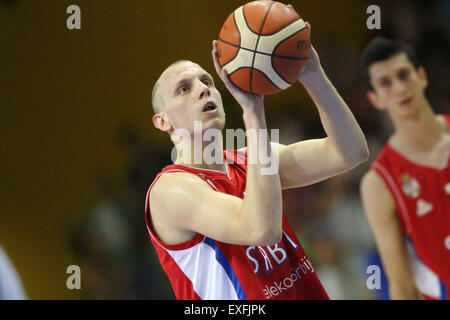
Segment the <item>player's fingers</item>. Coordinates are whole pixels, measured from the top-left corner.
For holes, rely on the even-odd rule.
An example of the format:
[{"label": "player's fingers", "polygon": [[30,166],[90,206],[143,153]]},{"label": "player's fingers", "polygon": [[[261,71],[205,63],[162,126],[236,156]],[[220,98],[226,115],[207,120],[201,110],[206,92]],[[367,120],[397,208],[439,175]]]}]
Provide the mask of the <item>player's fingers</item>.
[{"label": "player's fingers", "polygon": [[237,89],[236,88],[234,84],[233,84],[229,78],[228,73],[228,71],[224,69],[221,69],[221,75],[220,73],[221,78],[223,81],[226,87],[232,92]]},{"label": "player's fingers", "polygon": [[222,72],[222,69],[218,61],[218,57],[216,41],[214,39],[213,44],[212,55],[213,61],[216,71],[220,76]]},{"label": "player's fingers", "polygon": [[217,41],[215,40],[214,39],[213,44],[212,55],[215,68],[218,73],[221,74],[222,69],[218,61],[218,56]]},{"label": "player's fingers", "polygon": [[213,48],[212,52],[214,64],[217,73],[221,78],[225,85],[230,91],[232,93],[238,91],[238,88],[233,84],[229,78],[227,70],[223,69],[220,65],[218,61],[218,57],[217,42],[215,39],[213,42]]},{"label": "player's fingers", "polygon": [[306,27],[308,28],[310,35],[310,41],[312,37],[311,29],[311,26],[309,22],[305,21]]},{"label": "player's fingers", "polygon": [[228,72],[224,69],[222,69],[221,76],[222,79],[225,85],[229,88],[234,88],[234,86],[232,82],[231,81],[228,76]]},{"label": "player's fingers", "polygon": [[213,42],[213,48],[212,52],[213,60],[216,71],[221,78],[227,87],[228,86],[232,86],[232,84],[228,77],[228,74],[226,70],[221,67],[218,61],[217,41],[215,39]]}]

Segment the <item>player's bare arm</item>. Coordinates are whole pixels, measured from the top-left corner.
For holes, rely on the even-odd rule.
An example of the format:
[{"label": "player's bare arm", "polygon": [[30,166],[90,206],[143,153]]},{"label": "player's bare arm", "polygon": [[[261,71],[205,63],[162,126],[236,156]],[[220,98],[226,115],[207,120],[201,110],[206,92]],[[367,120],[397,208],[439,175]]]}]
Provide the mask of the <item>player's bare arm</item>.
[{"label": "player's bare arm", "polygon": [[[223,193],[214,191],[205,181],[189,173],[170,173],[162,176],[155,185],[150,195],[150,203],[152,215],[152,223],[161,240],[168,244],[175,244],[190,240],[197,232],[216,240],[228,243],[244,245],[271,245],[280,241],[281,228],[278,224],[278,217],[271,210],[256,211],[262,208],[254,208],[249,205],[252,201],[247,195],[243,199]],[[272,193],[267,195],[272,201],[276,201]],[[245,198],[247,198],[246,204],[244,205]]]},{"label": "player's bare arm", "polygon": [[375,171],[371,170],[361,179],[360,192],[365,212],[370,225],[373,231],[376,243],[389,283],[389,290],[391,299],[422,299],[422,296],[416,287],[415,282],[408,263],[407,250],[402,237],[402,233],[396,213],[396,209],[394,201],[389,191],[384,182]]},{"label": "player's bare arm", "polygon": [[315,139],[298,142],[287,146],[280,146],[280,175],[283,188],[291,188],[303,186],[315,183],[350,170],[368,159],[369,153],[366,141],[362,131],[349,108],[329,80],[320,64],[319,56],[313,47],[310,60],[305,70],[299,75],[298,79],[306,89],[318,109],[321,121],[327,137],[322,139]]}]

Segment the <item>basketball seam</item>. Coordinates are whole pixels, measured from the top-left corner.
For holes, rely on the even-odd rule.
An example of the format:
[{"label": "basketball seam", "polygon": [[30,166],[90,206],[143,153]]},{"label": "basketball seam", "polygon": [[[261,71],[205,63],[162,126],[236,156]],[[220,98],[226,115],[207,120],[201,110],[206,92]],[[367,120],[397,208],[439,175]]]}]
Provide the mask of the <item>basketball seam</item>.
[{"label": "basketball seam", "polygon": [[[262,52],[239,46],[219,38],[218,41],[220,41],[228,45],[235,47],[235,48],[244,50],[254,52],[258,54],[266,55],[271,56],[278,58],[280,58],[292,60],[306,60],[310,58],[306,57],[297,57],[287,56],[276,54],[270,54],[266,52]],[[288,37],[286,40],[289,39]]]},{"label": "basketball seam", "polygon": [[256,35],[258,35],[258,33],[257,33],[251,29],[251,28],[246,18],[245,11],[245,6],[241,6],[244,8],[242,8],[243,16],[242,14],[245,23],[249,31]]},{"label": "basketball seam", "polygon": [[[284,78],[282,74],[278,72],[278,71],[274,66],[274,59],[275,55],[272,55],[271,60],[271,65],[273,70],[277,73],[279,77],[288,83],[292,84],[296,82],[295,81],[291,83]],[[305,27],[293,34],[288,38],[285,39],[277,44],[273,50],[274,53],[280,45],[287,40],[291,38],[300,32],[302,32],[308,26],[305,26]],[[310,58],[305,58],[302,60],[306,60]]]},{"label": "basketball seam", "polygon": [[[278,86],[268,77],[267,76],[264,72],[261,72],[260,70],[256,69],[256,70],[260,71],[261,73],[274,87],[278,88]],[[230,77],[235,73],[240,70],[245,69],[250,67],[246,66],[244,67],[240,67],[236,69],[236,70],[229,74],[227,75]],[[255,93],[249,91],[242,88],[239,88],[245,92],[253,94]]]},{"label": "basketball seam", "polygon": [[235,13],[237,11],[234,11],[233,14],[233,18],[236,28],[237,32],[238,30],[239,40],[239,48],[241,45],[241,35],[240,30],[237,23]]},{"label": "basketball seam", "polygon": [[[230,77],[235,73],[240,70],[245,69],[250,67],[246,66],[244,67],[240,67],[233,71],[232,73],[228,74],[228,77]],[[242,90],[248,93],[254,93],[249,91],[248,91],[243,88],[240,88],[240,90]]]},{"label": "basketball seam", "polygon": [[[270,77],[269,77],[262,71],[256,68],[254,69],[258,71],[275,87],[275,88],[282,89],[272,81]],[[287,80],[286,83],[289,83]]]},{"label": "basketball seam", "polygon": [[[282,27],[278,30],[274,32],[266,34],[263,34],[263,36],[270,36],[275,34],[290,26],[290,25],[295,23],[300,20],[303,20],[301,19],[303,18],[299,17],[288,24]],[[300,30],[300,31],[305,29],[307,27],[305,27]]]},{"label": "basketball seam", "polygon": [[[259,41],[261,37],[263,28],[268,15],[272,7],[275,3],[275,1],[272,1],[272,2],[268,8],[263,18],[258,35],[255,48],[254,47],[254,52],[252,62],[250,73],[250,82],[249,87],[251,92],[253,93],[253,88],[252,84],[253,80],[253,70],[256,57],[256,51],[258,47]],[[277,86],[274,86],[280,89],[282,89]]]}]

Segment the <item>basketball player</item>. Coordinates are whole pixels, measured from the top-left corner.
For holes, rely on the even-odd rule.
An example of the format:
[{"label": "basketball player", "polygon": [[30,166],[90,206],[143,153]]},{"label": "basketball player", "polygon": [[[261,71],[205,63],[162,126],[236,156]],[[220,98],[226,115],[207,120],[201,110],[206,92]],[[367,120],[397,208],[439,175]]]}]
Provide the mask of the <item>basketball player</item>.
[{"label": "basketball player", "polygon": [[[146,220],[148,229],[162,266],[170,280],[177,299],[329,299],[298,239],[282,211],[282,189],[306,186],[350,170],[368,158],[368,150],[364,135],[351,112],[326,76],[320,64],[317,53],[313,50],[307,67],[298,77],[317,106],[327,138],[304,141],[285,146],[271,143],[265,135],[247,135],[247,148],[240,150],[222,150],[224,160],[210,164],[205,161],[199,164],[194,161],[194,151],[187,158],[186,151],[193,147],[194,121],[201,122],[203,133],[209,129],[222,130],[226,121],[220,93],[215,86],[212,76],[199,65],[190,61],[179,61],[171,65],[162,73],[153,90],[154,125],[176,140],[177,160],[158,174],[148,191],[146,201]],[[213,42],[212,55],[216,71],[242,109],[246,131],[267,129],[264,111],[263,96],[247,93],[234,86],[218,62],[216,42]],[[261,174],[268,165],[260,160],[263,149],[268,149],[268,156],[272,159],[279,158],[279,170],[266,174]],[[188,130],[189,135],[175,138],[176,129]],[[222,137],[214,142],[217,148],[222,148]],[[202,155],[206,146],[204,142],[200,149]]]},{"label": "basketball player", "polygon": [[425,94],[428,81],[425,69],[418,65],[415,53],[411,46],[400,41],[376,38],[366,47],[362,60],[362,66],[370,85],[367,98],[376,109],[387,112],[394,126],[394,132],[362,180],[360,190],[365,211],[374,234],[379,253],[388,278],[391,299],[446,299],[450,281],[450,176],[449,157],[450,153],[449,116],[435,114]]}]

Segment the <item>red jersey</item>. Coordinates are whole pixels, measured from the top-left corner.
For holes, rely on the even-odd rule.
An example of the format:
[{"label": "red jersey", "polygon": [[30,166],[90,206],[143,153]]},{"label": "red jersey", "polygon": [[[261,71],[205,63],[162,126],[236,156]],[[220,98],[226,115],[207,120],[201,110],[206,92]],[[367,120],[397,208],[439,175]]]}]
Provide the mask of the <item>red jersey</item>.
[{"label": "red jersey", "polygon": [[146,197],[145,216],[150,238],[157,252],[160,262],[172,285],[177,299],[215,299],[219,300],[246,299],[256,300],[273,299],[329,299],[311,263],[284,214],[282,218],[283,237],[281,242],[272,246],[247,246],[224,243],[200,234],[185,242],[174,245],[167,245],[157,238],[152,228],[149,206],[149,195],[153,185],[161,175],[176,172],[184,172],[196,175],[205,181],[213,190],[243,198],[246,184],[246,156],[238,151],[224,150],[225,162],[227,173],[214,170],[199,169],[178,165],[171,165],[164,168],[156,177],[149,189]]},{"label": "red jersey", "polygon": [[[448,299],[447,293],[450,286],[450,155],[442,165],[437,168],[420,165],[405,157],[391,146],[388,142],[371,166],[385,182],[395,201],[398,217],[410,255],[409,262],[418,287],[426,297],[438,299]],[[446,121],[450,129],[450,116],[445,116]]]}]

